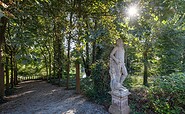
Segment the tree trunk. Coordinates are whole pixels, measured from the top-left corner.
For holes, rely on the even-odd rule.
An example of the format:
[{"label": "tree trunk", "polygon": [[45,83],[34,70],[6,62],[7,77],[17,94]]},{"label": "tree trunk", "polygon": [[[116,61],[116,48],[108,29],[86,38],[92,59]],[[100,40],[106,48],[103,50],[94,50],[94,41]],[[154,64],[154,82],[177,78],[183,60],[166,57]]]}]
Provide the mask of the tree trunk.
[{"label": "tree trunk", "polygon": [[87,40],[86,42],[86,61],[85,68],[86,76],[89,77],[91,73],[90,66],[89,67],[90,62],[89,57],[89,44]]},{"label": "tree trunk", "polygon": [[57,54],[56,49],[56,42],[54,38],[53,41],[54,39],[53,46],[54,51],[53,62],[53,77],[55,80],[56,74],[56,52]]},{"label": "tree trunk", "polygon": [[182,71],[185,71],[185,50],[184,50],[182,58],[182,64],[183,66]]},{"label": "tree trunk", "polygon": [[147,53],[146,50],[143,54],[144,58],[144,70],[143,81],[143,85],[148,86],[148,60]]},{"label": "tree trunk", "polygon": [[[4,68],[2,67],[4,67],[2,63],[0,62],[0,100],[3,100],[4,96]],[[0,61],[2,60],[2,56],[1,55],[2,51],[0,48]]]},{"label": "tree trunk", "polygon": [[[44,55],[45,64],[46,70],[46,77],[50,76],[49,75],[48,70],[48,66],[47,59]],[[45,80],[44,76],[43,79],[44,80]]]},{"label": "tree trunk", "polygon": [[52,59],[50,51],[49,52],[49,75],[48,80],[51,81],[52,69]]},{"label": "tree trunk", "polygon": [[10,86],[9,79],[9,57],[6,57],[6,69],[5,67],[6,71],[6,90],[8,90]]},{"label": "tree trunk", "polygon": [[69,85],[70,71],[70,49],[71,35],[71,31],[70,33],[68,41],[68,45],[67,54],[67,60],[68,58],[67,63],[67,76],[66,85],[66,89],[69,89]]},{"label": "tree trunk", "polygon": [[13,52],[11,50],[11,56],[10,60],[11,66],[10,64],[11,68],[11,83],[10,81],[11,85],[11,88],[13,88],[14,84],[14,74],[13,61]]},{"label": "tree trunk", "polygon": [[15,55],[14,57],[14,85],[17,85],[18,84],[17,75],[17,63],[15,59]]},{"label": "tree trunk", "polygon": [[58,70],[57,74],[58,74],[59,85],[60,87],[60,82],[62,75],[62,69],[63,71],[62,66],[62,62],[60,61],[63,61],[59,58],[62,58],[61,54],[62,56],[61,47],[62,44],[61,41],[62,43],[61,39],[58,38],[58,59],[57,57],[58,65]]},{"label": "tree trunk", "polygon": [[[69,89],[69,83],[70,73],[69,75],[70,71],[70,49],[72,34],[72,21],[73,15],[73,11],[71,11],[70,16],[70,26],[69,24],[70,28],[69,37],[68,42],[67,55],[67,76],[66,85],[66,89]],[[75,6],[75,2],[74,1],[73,8]]]},{"label": "tree trunk", "polygon": [[3,17],[1,17],[0,20],[1,25],[0,26],[0,100],[3,99],[4,95],[4,67],[2,63],[2,47],[3,43],[5,40],[5,35],[7,20],[7,18]]},{"label": "tree trunk", "polygon": [[78,63],[76,63],[76,93],[80,93],[80,64]]},{"label": "tree trunk", "polygon": [[96,61],[96,39],[93,43],[93,47],[92,56],[92,63],[95,63]]},{"label": "tree trunk", "polygon": [[[51,79],[52,66],[52,62],[51,53],[48,47],[45,45],[46,48],[48,52],[48,56],[49,62],[48,66],[49,68],[48,67],[49,70],[48,74],[50,75],[47,77],[47,81],[50,81]],[[50,47],[50,44],[49,45]]]},{"label": "tree trunk", "polygon": [[[41,52],[44,58],[44,62],[46,69],[45,68],[46,72],[46,76],[47,78],[49,74],[48,71],[48,65],[47,58],[46,54],[45,54],[43,49],[40,47]],[[42,79],[45,80],[45,76],[43,76]]]},{"label": "tree trunk", "polygon": [[60,61],[62,62],[60,67],[61,69],[61,75],[60,79],[63,79],[64,66],[66,64],[63,63],[65,58],[64,55],[64,48],[65,48],[62,42],[62,48],[61,57]]}]

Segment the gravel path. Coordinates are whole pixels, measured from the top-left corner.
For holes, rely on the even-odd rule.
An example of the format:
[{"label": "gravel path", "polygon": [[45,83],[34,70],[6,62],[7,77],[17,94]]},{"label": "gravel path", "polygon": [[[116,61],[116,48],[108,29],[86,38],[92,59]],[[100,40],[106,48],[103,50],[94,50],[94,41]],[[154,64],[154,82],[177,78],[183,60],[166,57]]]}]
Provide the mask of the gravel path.
[{"label": "gravel path", "polygon": [[5,98],[10,102],[8,102],[0,105],[0,114],[108,114],[108,113],[103,106],[95,104],[91,102],[87,101],[87,100],[84,96],[77,94],[76,95],[74,90],[66,90],[62,87],[57,87],[59,86],[52,85],[44,81],[40,81],[39,80],[35,81],[26,81],[21,83],[16,87],[17,89],[14,95],[12,95]]}]

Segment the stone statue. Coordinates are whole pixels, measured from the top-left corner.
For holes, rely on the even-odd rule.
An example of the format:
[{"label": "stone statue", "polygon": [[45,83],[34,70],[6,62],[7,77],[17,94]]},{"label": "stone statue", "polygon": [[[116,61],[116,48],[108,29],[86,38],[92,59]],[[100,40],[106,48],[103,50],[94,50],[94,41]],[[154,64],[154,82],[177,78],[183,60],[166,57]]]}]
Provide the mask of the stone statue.
[{"label": "stone statue", "polygon": [[128,75],[127,70],[125,66],[124,59],[124,54],[125,52],[123,47],[123,43],[121,39],[117,39],[116,44],[116,45],[112,51],[110,55],[110,68],[109,72],[111,77],[111,83],[110,81],[111,90],[114,91],[123,91],[126,89],[123,85],[122,86],[123,82],[127,76]]},{"label": "stone statue", "polygon": [[109,72],[111,77],[110,88],[111,86],[111,92],[109,92],[111,95],[112,99],[112,103],[109,108],[109,112],[112,114],[129,114],[130,110],[130,107],[128,105],[128,96],[130,93],[127,88],[126,89],[123,85],[122,86],[123,82],[127,76],[128,75],[127,70],[125,66],[124,59],[124,54],[125,52],[123,47],[123,43],[121,39],[117,39],[116,44],[116,45],[112,51],[110,55],[110,68]]}]

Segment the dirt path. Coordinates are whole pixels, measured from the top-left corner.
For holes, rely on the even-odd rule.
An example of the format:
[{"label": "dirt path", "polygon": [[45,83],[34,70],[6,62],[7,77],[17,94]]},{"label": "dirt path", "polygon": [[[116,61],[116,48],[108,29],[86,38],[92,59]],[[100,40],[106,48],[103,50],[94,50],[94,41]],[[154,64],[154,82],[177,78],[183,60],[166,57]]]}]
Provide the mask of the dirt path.
[{"label": "dirt path", "polygon": [[50,84],[46,82],[37,80],[38,81],[29,81],[23,82],[18,85],[17,90],[14,95],[12,95],[6,98],[10,101],[8,102],[0,105],[0,114],[108,114],[108,113],[104,108],[104,107],[93,103],[88,101],[81,95],[75,94],[75,90],[64,90],[64,88],[55,86]]}]

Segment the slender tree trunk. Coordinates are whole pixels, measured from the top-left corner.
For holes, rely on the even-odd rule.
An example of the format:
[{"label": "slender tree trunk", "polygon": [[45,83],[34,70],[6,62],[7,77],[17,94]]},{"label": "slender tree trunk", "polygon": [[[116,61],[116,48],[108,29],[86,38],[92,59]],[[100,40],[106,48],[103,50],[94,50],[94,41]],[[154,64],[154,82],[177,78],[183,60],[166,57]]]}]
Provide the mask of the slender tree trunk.
[{"label": "slender tree trunk", "polygon": [[[4,72],[3,65],[1,61],[2,61],[2,48],[1,50],[2,42],[2,36],[1,38],[0,41],[1,39],[0,44],[0,100],[3,100],[4,98]],[[1,33],[0,35],[1,37]]]},{"label": "slender tree trunk", "polygon": [[[71,12],[70,15],[70,26],[69,24],[70,28],[70,29],[68,41],[67,55],[67,76],[66,85],[66,89],[69,89],[69,85],[70,71],[70,49],[72,34],[72,22],[73,12]],[[75,2],[74,1],[74,5],[73,8],[75,6]]]},{"label": "slender tree trunk", "polygon": [[[54,35],[53,40],[53,47],[54,51],[54,55],[53,59],[54,57],[53,62],[53,70],[54,80],[56,76],[56,71],[58,73],[57,69],[58,71],[57,67],[58,61],[57,62],[58,54],[58,49],[57,51],[58,47],[57,49],[58,45],[58,40],[57,29],[56,20],[54,19],[53,18],[54,24],[53,32],[54,30],[53,35]],[[54,17],[55,17],[55,16],[54,15]],[[58,77],[58,76],[57,75],[57,77]]]},{"label": "slender tree trunk", "polygon": [[80,64],[78,63],[76,63],[76,93],[80,93]]},{"label": "slender tree trunk", "polygon": [[15,55],[14,57],[14,85],[17,85],[18,84],[17,75],[17,63],[15,59]]},{"label": "slender tree trunk", "polygon": [[13,61],[13,52],[11,50],[11,57],[10,55],[11,59],[10,57],[11,69],[11,83],[10,81],[11,85],[11,88],[15,87],[14,86],[14,70],[13,66],[14,68]]},{"label": "slender tree trunk", "polygon": [[90,64],[89,55],[89,44],[87,40],[86,42],[86,59],[85,70],[87,78],[89,75],[90,77],[91,72],[89,64]]},{"label": "slender tree trunk", "polygon": [[[4,68],[2,67],[4,67],[2,63],[0,62],[0,100],[3,100],[4,96]],[[0,48],[0,61],[2,60],[2,56],[1,55],[2,51]]]},{"label": "slender tree trunk", "polygon": [[[6,67],[5,65],[6,73],[6,91],[8,91],[10,87],[10,81],[9,68],[9,59],[10,59],[7,55],[6,57]],[[10,48],[7,44],[5,39],[5,52],[8,56],[9,54],[9,48]],[[8,38],[10,35],[10,26],[8,22],[7,30]]]},{"label": "slender tree trunk", "polygon": [[[50,76],[49,75],[48,70],[48,65],[46,56],[44,56],[45,65],[46,69],[46,77]],[[44,80],[45,80],[44,76],[43,79]]]},{"label": "slender tree trunk", "polygon": [[6,71],[6,90],[8,90],[10,86],[9,79],[9,57],[6,57],[6,69],[5,67]]},{"label": "slender tree trunk", "polygon": [[[9,68],[9,58],[10,57],[6,56],[6,64],[5,68],[6,74],[6,90],[7,92],[10,87],[10,84],[9,79],[10,81]],[[5,41],[5,51],[7,55],[8,53],[8,46]]]},{"label": "slender tree trunk", "polygon": [[64,40],[62,38],[61,44],[62,48],[61,46],[61,56],[60,60],[61,64],[60,69],[61,67],[61,79],[63,79],[64,65],[63,63],[65,58],[64,55],[65,46],[64,48],[64,41],[63,43]]},{"label": "slender tree trunk", "polygon": [[93,43],[93,44],[92,48],[93,46],[92,57],[92,63],[95,63],[96,61],[96,39]]},{"label": "slender tree trunk", "polygon": [[143,85],[148,86],[148,61],[147,52],[146,50],[143,54],[144,60],[144,70],[143,81]]},{"label": "slender tree trunk", "polygon": [[[48,68],[48,64],[46,55],[45,55],[43,51],[44,60],[45,66],[46,70],[45,68],[46,72],[46,77],[50,76],[49,75]],[[44,79],[45,75],[42,79],[45,80],[45,77]]]},{"label": "slender tree trunk", "polygon": [[54,42],[53,43],[54,55],[53,59],[54,57],[53,62],[53,75],[55,76],[53,76],[55,80],[56,74],[56,59],[57,55],[56,46],[56,42],[54,38],[53,40]]},{"label": "slender tree trunk", "polygon": [[52,66],[52,62],[51,53],[48,47],[45,45],[46,49],[47,49],[48,53],[49,65],[48,63],[49,70],[49,74],[48,72],[49,76],[47,77],[47,81],[50,81],[51,79]]},{"label": "slender tree trunk", "polygon": [[52,70],[52,59],[50,51],[49,52],[49,80],[48,78],[49,82],[51,80]]},{"label": "slender tree trunk", "polygon": [[46,76],[47,78],[49,74],[48,71],[48,67],[46,59],[45,59],[46,71]]},{"label": "slender tree trunk", "polygon": [[67,76],[66,85],[66,89],[69,89],[69,85],[70,71],[70,46],[71,42],[70,44],[71,40],[71,33],[70,33],[68,41],[68,45],[67,54],[67,60],[68,58],[67,65]]},{"label": "slender tree trunk", "polygon": [[58,38],[58,59],[57,57],[58,65],[58,70],[57,74],[58,74],[59,85],[60,87],[60,80],[62,76],[62,63],[60,58],[62,57],[61,54],[62,56],[61,52],[62,54],[61,49],[61,44],[62,46],[61,41],[61,39]]},{"label": "slender tree trunk", "polygon": [[182,62],[183,68],[182,66],[182,71],[185,71],[185,50],[184,50],[182,58]]}]

